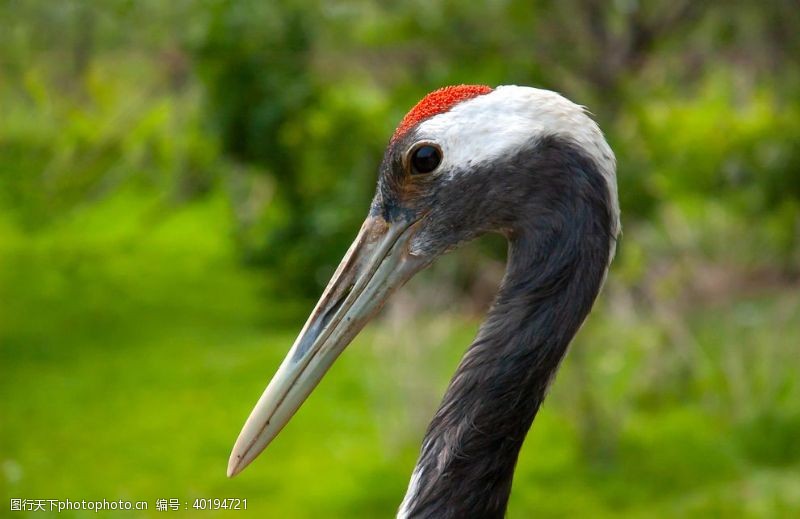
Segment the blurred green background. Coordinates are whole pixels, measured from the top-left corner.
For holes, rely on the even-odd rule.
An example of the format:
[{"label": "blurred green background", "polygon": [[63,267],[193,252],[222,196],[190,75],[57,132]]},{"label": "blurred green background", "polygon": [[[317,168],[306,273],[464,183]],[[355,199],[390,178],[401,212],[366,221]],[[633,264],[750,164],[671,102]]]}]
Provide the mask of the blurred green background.
[{"label": "blurred green background", "polygon": [[[258,461],[234,481],[224,478],[228,452],[249,411],[288,348],[367,211],[383,148],[400,118],[424,93],[449,83],[524,84],[554,89],[591,108],[616,153],[625,235],[600,301],[572,348],[522,451],[508,517],[800,517],[800,8],[795,0],[747,1],[410,1],[111,0],[101,1],[1,0],[0,5],[0,496],[0,516],[8,514],[10,498],[148,499],[152,515],[156,499],[247,498],[250,515],[299,518],[391,517],[405,492],[422,434],[503,273],[504,242],[489,236],[449,256],[408,285],[350,347],[297,416]],[[170,516],[225,516],[188,510]]]}]

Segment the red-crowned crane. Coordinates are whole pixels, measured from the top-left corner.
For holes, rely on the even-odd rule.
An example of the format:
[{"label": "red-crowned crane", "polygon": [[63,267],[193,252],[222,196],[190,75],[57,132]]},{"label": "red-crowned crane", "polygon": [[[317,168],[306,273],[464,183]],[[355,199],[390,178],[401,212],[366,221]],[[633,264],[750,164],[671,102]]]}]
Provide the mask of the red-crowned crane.
[{"label": "red-crowned crane", "polygon": [[554,92],[522,86],[491,87],[460,85],[431,92],[405,116],[390,141],[380,166],[377,189],[367,218],[292,347],[244,425],[231,454],[227,474],[232,477],[250,463],[282,429],[343,350],[397,288],[444,253],[486,232],[504,234],[509,244],[506,273],[487,318],[465,354],[426,433],[407,493],[397,517],[441,519],[504,517],[519,450],[569,344],[589,312],[604,281],[620,231],[614,155],[598,127],[582,107]]}]

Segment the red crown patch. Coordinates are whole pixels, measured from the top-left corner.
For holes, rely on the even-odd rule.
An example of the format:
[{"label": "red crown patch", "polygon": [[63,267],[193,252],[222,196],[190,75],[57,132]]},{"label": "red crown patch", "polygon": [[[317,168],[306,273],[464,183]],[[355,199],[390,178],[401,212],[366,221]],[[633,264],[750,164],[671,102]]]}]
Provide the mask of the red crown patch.
[{"label": "red crown patch", "polygon": [[395,131],[392,140],[396,140],[421,121],[433,116],[447,111],[460,102],[491,92],[493,88],[483,85],[460,85],[443,87],[428,94],[406,114]]}]

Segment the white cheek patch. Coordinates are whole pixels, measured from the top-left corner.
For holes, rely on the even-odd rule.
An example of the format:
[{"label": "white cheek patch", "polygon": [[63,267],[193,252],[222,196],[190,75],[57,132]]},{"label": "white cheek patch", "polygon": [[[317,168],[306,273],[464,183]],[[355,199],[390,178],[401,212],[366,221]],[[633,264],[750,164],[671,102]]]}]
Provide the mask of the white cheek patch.
[{"label": "white cheek patch", "polygon": [[448,111],[425,120],[418,126],[416,133],[419,139],[430,140],[439,144],[443,152],[443,160],[440,167],[449,172],[467,171],[474,165],[489,163],[503,157],[512,156],[538,136],[563,136],[580,146],[596,163],[607,184],[609,192],[613,221],[613,235],[617,235],[620,229],[616,176],[616,163],[614,155],[597,124],[588,116],[584,108],[551,91],[522,86],[500,86],[491,92],[457,104]]}]

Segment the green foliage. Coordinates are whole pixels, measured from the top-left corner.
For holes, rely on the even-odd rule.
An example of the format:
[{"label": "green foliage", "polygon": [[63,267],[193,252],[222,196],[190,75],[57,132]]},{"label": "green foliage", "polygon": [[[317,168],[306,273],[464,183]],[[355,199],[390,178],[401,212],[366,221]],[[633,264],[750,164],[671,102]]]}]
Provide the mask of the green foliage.
[{"label": "green foliage", "polygon": [[646,212],[659,200],[671,200],[694,197],[699,199],[720,198],[748,216],[762,215],[780,208],[782,204],[800,200],[800,185],[794,172],[800,160],[797,139],[800,134],[800,107],[795,100],[786,103],[767,88],[756,89],[743,99],[734,90],[734,79],[731,73],[725,72],[708,79],[691,99],[676,98],[675,94],[640,101],[620,133],[624,139],[619,149],[628,154],[620,156],[622,193],[626,206],[636,213]]},{"label": "green foliage", "polygon": [[250,499],[251,511],[274,517],[382,517],[392,515],[403,493],[425,425],[477,323],[471,312],[485,308],[502,273],[503,239],[486,239],[449,257],[407,287],[383,319],[360,336],[262,460],[232,482],[224,478],[224,462],[243,418],[279,362],[367,212],[384,146],[401,116],[426,92],[449,83],[528,84],[557,90],[592,108],[617,155],[624,235],[604,293],[575,343],[522,453],[508,516],[673,517],[794,517],[800,512],[800,392],[795,369],[800,333],[800,66],[800,12],[792,2],[596,2],[586,1],[423,2],[201,0],[197,2],[0,1],[0,488],[6,503],[10,497],[141,499],[237,496]]},{"label": "green foliage", "polygon": [[[230,496],[247,498],[251,514],[298,517],[382,517],[392,514],[405,487],[425,424],[478,322],[441,309],[436,317],[386,318],[367,330],[352,346],[262,459],[233,481],[224,477],[225,460],[242,419],[290,344],[310,305],[262,295],[272,292],[270,279],[242,269],[226,232],[233,224],[224,200],[217,197],[186,205],[155,221],[152,217],[153,200],[137,193],[122,193],[76,211],[47,231],[24,233],[6,219],[0,220],[0,296],[6,301],[0,321],[0,438],[2,446],[2,499],[15,497],[148,499],[152,510],[156,499],[177,497],[190,503],[196,498]],[[800,455],[796,448],[800,395],[793,362],[794,346],[800,342],[800,300],[794,292],[744,299],[701,310],[684,324],[696,347],[669,340],[669,325],[652,309],[628,306],[614,276],[602,304],[582,330],[527,441],[520,460],[509,512],[510,517],[579,515],[597,517],[707,516],[790,517],[800,509],[797,490]],[[580,430],[587,409],[579,394],[587,388],[600,404],[598,430],[587,436]],[[409,287],[412,292],[425,290],[430,280],[418,280]],[[603,440],[602,453],[585,445]]]},{"label": "green foliage", "polygon": [[123,67],[113,66],[113,59],[98,64],[80,82],[80,95],[58,95],[57,78],[50,75],[47,67],[31,68],[19,83],[0,88],[4,101],[0,164],[3,189],[0,202],[26,225],[38,226],[51,224],[77,206],[95,201],[124,187],[136,186],[155,193],[166,202],[182,201],[204,195],[215,183],[219,161],[218,144],[199,127],[196,92],[187,92],[178,96],[164,87],[164,78],[150,67],[130,60]]}]

